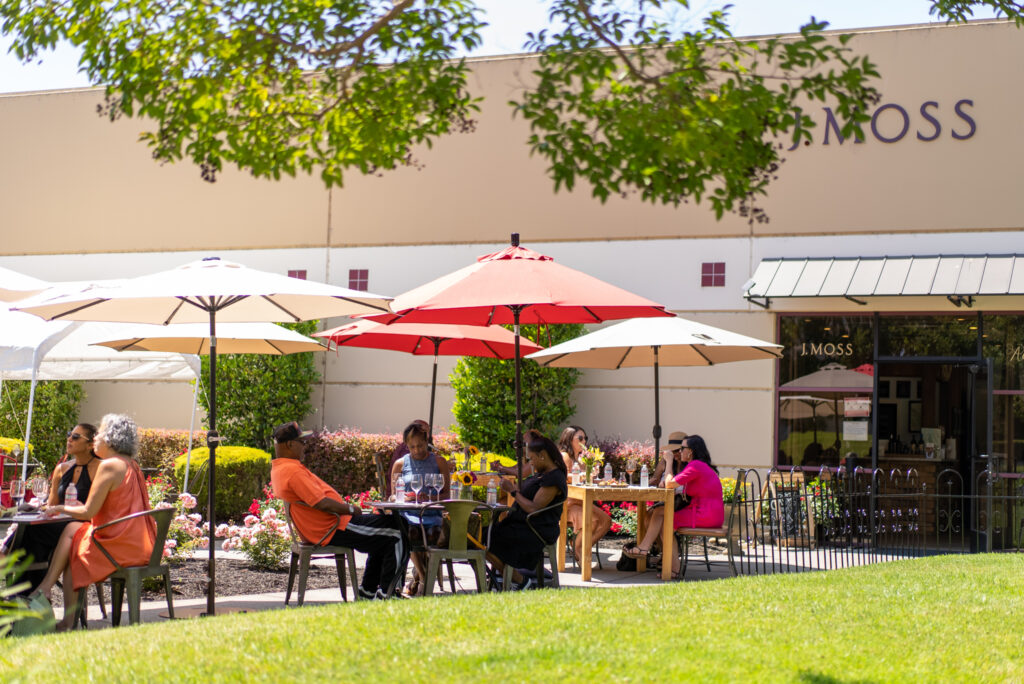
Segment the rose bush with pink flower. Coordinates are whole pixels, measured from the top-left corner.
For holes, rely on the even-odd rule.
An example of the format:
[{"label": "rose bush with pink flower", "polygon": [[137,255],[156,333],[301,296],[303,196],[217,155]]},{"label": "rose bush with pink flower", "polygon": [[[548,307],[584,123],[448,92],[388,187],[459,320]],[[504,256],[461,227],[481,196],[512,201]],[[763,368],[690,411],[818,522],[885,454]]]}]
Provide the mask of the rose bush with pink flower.
[{"label": "rose bush with pink flower", "polygon": [[196,548],[207,548],[209,543],[208,532],[208,525],[203,522],[201,513],[186,513],[197,506],[196,498],[188,493],[179,494],[173,503],[166,500],[170,497],[171,484],[161,476],[148,477],[146,483],[151,508],[174,508],[177,513],[170,524],[165,542],[162,557],[172,562],[180,562],[192,557]]},{"label": "rose bush with pink flower", "polygon": [[251,563],[260,569],[275,569],[281,565],[291,548],[291,539],[287,523],[284,517],[284,503],[273,494],[272,487],[268,485],[264,490],[264,500],[254,499],[242,526],[222,524],[216,527],[215,536],[223,539],[222,548],[226,550],[238,550],[244,553]]}]

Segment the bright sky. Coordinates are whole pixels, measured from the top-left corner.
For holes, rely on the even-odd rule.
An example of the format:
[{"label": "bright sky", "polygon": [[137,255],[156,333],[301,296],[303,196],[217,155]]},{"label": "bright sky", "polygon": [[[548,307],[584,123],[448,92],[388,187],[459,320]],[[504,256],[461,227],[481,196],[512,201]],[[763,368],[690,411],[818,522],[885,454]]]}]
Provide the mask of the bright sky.
[{"label": "bright sky", "polygon": [[[829,21],[834,28],[858,28],[930,22],[929,0],[732,0],[733,31],[737,35],[759,35],[792,32],[812,16]],[[0,36],[0,93],[55,89],[90,85],[85,77],[77,72],[77,52],[65,46],[43,56],[42,60],[25,65],[7,53],[10,43],[9,39]],[[489,25],[484,32],[484,48],[475,55],[504,54],[522,52],[526,33],[546,26],[549,0],[478,0],[478,4],[485,9]],[[692,0],[691,5],[696,16],[727,3],[716,0]],[[987,12],[978,14],[977,19],[993,16]]]}]

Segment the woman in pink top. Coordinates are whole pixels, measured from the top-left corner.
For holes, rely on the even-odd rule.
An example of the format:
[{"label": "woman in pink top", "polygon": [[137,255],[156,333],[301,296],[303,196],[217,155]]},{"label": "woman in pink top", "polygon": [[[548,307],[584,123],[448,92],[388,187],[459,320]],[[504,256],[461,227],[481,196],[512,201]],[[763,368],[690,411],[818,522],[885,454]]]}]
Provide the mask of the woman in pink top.
[{"label": "woman in pink top", "polygon": [[[717,469],[712,463],[706,444],[700,436],[692,435],[685,438],[681,446],[683,460],[686,464],[681,473],[673,475],[671,452],[665,452],[666,473],[665,486],[670,488],[685,487],[685,494],[690,503],[674,513],[674,528],[691,527],[721,527],[724,522],[724,507],[721,484]],[[625,555],[634,558],[646,558],[650,551],[651,546],[660,534],[665,507],[658,507],[653,513],[645,536],[635,548],[624,550]],[[675,576],[679,571],[679,554],[677,544],[673,536],[671,553],[672,571]]]}]

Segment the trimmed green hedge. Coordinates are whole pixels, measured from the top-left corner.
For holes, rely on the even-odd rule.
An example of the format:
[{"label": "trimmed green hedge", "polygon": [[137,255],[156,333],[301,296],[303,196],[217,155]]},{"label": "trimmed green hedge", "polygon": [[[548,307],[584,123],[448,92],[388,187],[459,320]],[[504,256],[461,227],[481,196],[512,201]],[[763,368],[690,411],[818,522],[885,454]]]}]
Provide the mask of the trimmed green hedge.
[{"label": "trimmed green hedge", "polygon": [[[252,501],[270,481],[270,456],[267,452],[249,447],[219,446],[217,450],[217,516],[219,521],[231,518],[239,520],[245,515]],[[197,497],[201,509],[205,507],[207,497],[206,488],[208,480],[207,467],[209,456],[209,447],[193,448],[190,475],[190,491]],[[181,455],[175,461],[175,480],[180,491],[183,482],[187,456]]]},{"label": "trimmed green hedge", "polygon": [[[137,459],[141,467],[158,469],[170,479],[174,472],[177,457],[187,452],[189,434],[187,430],[172,430],[145,428],[139,428],[138,432],[139,442],[139,449]],[[193,438],[193,449],[204,447],[206,443],[206,430],[195,431]]]}]

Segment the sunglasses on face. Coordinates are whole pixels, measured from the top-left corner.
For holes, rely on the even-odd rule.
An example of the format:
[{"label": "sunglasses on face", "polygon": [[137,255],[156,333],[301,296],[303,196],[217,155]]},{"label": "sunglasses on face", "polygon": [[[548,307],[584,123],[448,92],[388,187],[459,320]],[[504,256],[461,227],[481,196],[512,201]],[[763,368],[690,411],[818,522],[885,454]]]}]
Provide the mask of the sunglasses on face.
[{"label": "sunglasses on face", "polygon": [[67,439],[72,441],[76,441],[80,439],[84,440],[89,441],[85,436],[80,434],[73,431],[67,432]]}]

